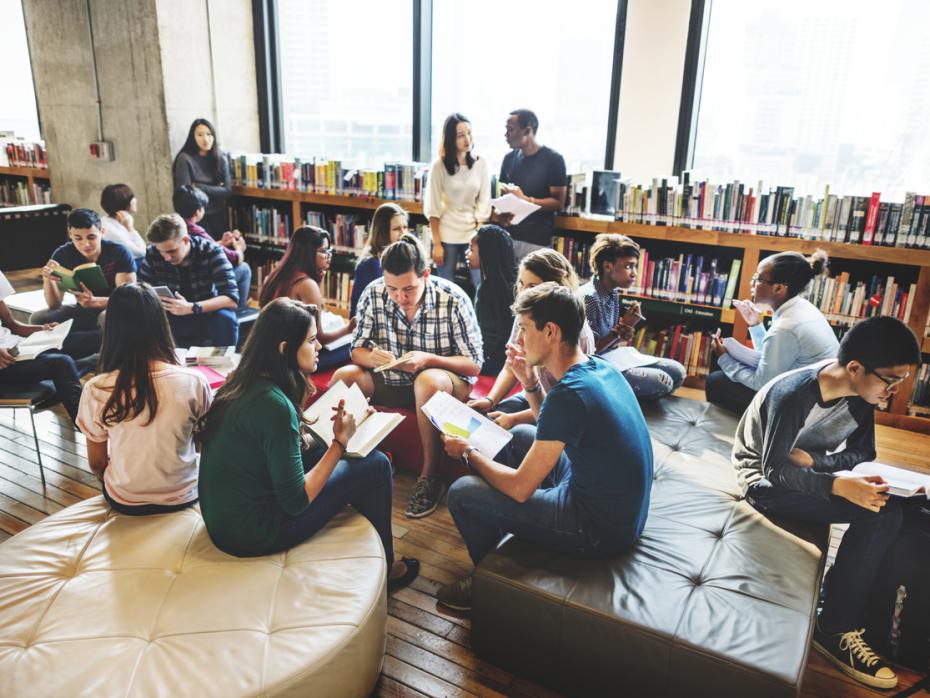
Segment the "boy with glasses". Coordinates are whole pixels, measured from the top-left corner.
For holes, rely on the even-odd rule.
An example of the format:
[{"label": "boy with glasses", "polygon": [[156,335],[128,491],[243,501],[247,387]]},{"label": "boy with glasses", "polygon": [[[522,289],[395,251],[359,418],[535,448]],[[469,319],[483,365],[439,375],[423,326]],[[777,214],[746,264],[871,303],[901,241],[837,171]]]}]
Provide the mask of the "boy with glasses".
[{"label": "boy with glasses", "polygon": [[869,686],[888,689],[897,685],[896,675],[865,643],[861,624],[865,602],[884,554],[897,536],[903,519],[900,501],[889,499],[887,484],[878,476],[839,478],[834,473],[875,459],[874,406],[891,398],[921,359],[920,347],[910,328],[892,317],[873,317],[858,322],[842,339],[836,360],[827,360],[780,375],[761,388],[744,413],[737,429],[732,458],[746,500],[762,513],[813,524],[850,523],[836,556],[823,607],[814,632],[814,647],[846,674]]}]

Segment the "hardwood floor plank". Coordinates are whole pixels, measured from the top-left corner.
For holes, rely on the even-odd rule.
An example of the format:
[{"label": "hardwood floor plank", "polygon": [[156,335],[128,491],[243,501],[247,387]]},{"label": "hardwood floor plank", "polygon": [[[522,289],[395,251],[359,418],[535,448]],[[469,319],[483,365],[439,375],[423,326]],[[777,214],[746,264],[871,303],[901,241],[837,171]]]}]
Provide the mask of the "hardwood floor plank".
[{"label": "hardwood floor plank", "polygon": [[446,609],[439,605],[435,598],[414,589],[408,587],[394,593],[394,598],[426,612],[437,616],[449,622],[469,628],[471,627],[469,619]]},{"label": "hardwood floor plank", "polygon": [[487,696],[497,698],[503,698],[505,687],[464,668],[453,662],[389,634],[386,649],[387,654],[453,685],[479,696]]},{"label": "hardwood floor plank", "polygon": [[373,695],[379,698],[426,698],[426,694],[420,692],[393,679],[382,673],[376,686]]},{"label": "hardwood floor plank", "polygon": [[475,695],[396,658],[390,655],[385,655],[382,671],[383,675],[423,693],[429,696],[447,696],[455,698]]},{"label": "hardwood floor plank", "polygon": [[0,500],[0,530],[11,536],[16,534],[29,527],[29,523],[8,513],[3,507],[3,502]]},{"label": "hardwood floor plank", "polygon": [[389,614],[406,622],[440,636],[445,636],[456,625],[448,621],[398,600],[389,595],[387,602]]},{"label": "hardwood floor plank", "polygon": [[37,494],[45,497],[63,506],[67,506],[82,501],[83,497],[79,497],[57,487],[48,479],[44,489],[40,478],[0,463],[0,480],[8,480]]}]

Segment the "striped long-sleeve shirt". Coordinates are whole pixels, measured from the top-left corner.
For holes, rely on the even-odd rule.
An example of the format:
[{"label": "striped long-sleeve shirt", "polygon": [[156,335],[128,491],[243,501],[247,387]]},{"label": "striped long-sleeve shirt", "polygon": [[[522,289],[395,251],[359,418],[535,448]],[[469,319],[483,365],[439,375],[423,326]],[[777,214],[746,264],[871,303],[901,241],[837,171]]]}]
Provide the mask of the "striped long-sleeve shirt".
[{"label": "striped long-sleeve shirt", "polygon": [[239,295],[232,266],[220,246],[210,240],[198,237],[190,237],[191,251],[182,264],[174,265],[166,262],[153,244],[148,247],[145,258],[139,271],[140,279],[154,286],[164,285],[179,293],[187,300],[193,302],[201,302],[222,295],[228,296],[238,304]]}]

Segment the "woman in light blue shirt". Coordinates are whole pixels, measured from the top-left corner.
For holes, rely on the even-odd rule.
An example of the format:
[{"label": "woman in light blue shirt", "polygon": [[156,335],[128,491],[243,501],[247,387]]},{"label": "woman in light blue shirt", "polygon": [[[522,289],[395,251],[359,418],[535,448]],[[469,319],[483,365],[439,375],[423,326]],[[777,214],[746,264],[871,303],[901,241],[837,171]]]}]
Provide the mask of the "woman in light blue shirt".
[{"label": "woman in light blue shirt", "polygon": [[[732,412],[742,414],[760,388],[773,378],[785,372],[836,356],[838,344],[834,331],[820,310],[803,297],[813,279],[827,269],[828,259],[825,251],[819,250],[808,258],[797,252],[782,252],[760,261],[752,281],[753,292],[752,301],[735,301],[734,305],[747,322],[754,348],[760,353],[758,366],[752,367],[733,358],[719,338],[714,341],[713,348],[718,357],[719,370],[710,374],[704,384],[708,401]],[[755,307],[756,303],[768,305],[775,311],[770,327],[766,330]]]}]

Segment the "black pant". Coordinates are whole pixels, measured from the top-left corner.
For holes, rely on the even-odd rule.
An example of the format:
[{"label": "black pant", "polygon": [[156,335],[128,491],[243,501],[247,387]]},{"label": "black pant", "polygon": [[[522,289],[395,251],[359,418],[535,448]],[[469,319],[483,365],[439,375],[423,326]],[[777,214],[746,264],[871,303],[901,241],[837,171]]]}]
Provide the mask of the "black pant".
[{"label": "black pant", "polygon": [[754,390],[731,380],[723,372],[718,370],[710,373],[705,380],[705,393],[707,401],[733,413],[741,416],[757,393]]},{"label": "black pant", "polygon": [[102,485],[102,493],[105,499],[114,510],[122,514],[136,516],[168,513],[181,510],[190,507],[198,501],[197,499],[180,504],[174,505],[145,504],[143,505],[126,505],[118,502],[111,498],[106,489],[106,485]]}]

